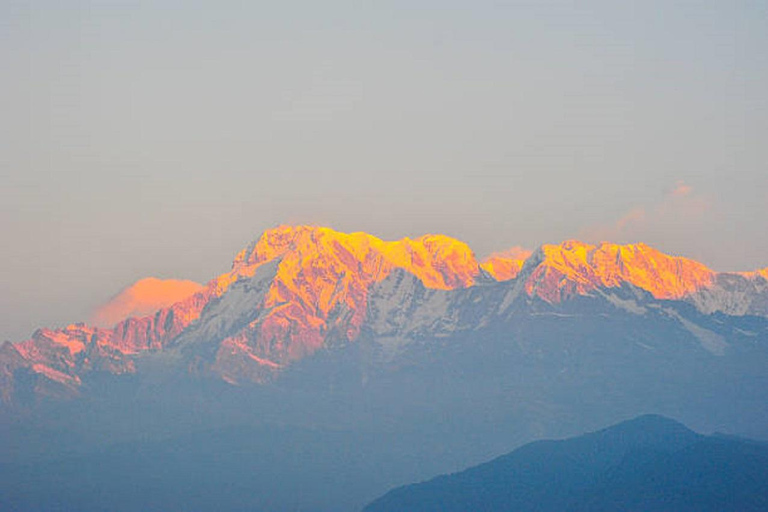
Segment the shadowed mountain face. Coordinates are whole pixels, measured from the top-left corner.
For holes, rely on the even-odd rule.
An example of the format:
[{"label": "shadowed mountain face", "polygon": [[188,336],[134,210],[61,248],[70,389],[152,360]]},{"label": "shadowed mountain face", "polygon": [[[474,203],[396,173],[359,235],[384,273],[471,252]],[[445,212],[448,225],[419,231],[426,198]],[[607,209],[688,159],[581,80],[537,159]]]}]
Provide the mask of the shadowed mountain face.
[{"label": "shadowed mountain face", "polygon": [[[114,510],[109,496],[131,494],[121,504],[124,510],[158,509],[355,511],[390,488],[473,465],[535,439],[572,436],[648,412],[670,415],[700,430],[764,437],[768,431],[768,282],[763,274],[718,274],[691,260],[667,256],[644,246],[589,245],[573,242],[543,247],[521,258],[519,250],[479,263],[465,244],[441,235],[387,243],[364,233],[344,234],[323,228],[283,227],[268,232],[237,255],[230,271],[210,281],[202,290],[150,316],[124,320],[109,330],[81,325],[39,330],[28,341],[0,346],[0,470],[17,478],[0,481],[0,496],[13,496],[18,509],[39,510],[59,500],[71,510]],[[216,467],[206,488],[212,500],[209,508],[189,487],[205,478],[207,465]],[[204,452],[207,436],[217,439],[219,454]],[[119,460],[114,475],[100,470]],[[50,489],[47,503],[35,489]]]},{"label": "shadowed mountain face", "polygon": [[393,490],[366,507],[364,512],[391,512],[407,510],[411,512],[510,511],[681,511],[760,511],[768,507],[768,445],[732,438],[701,436],[673,421],[659,416],[644,416],[594,433],[562,441],[542,441],[529,444],[487,463],[450,475]]}]

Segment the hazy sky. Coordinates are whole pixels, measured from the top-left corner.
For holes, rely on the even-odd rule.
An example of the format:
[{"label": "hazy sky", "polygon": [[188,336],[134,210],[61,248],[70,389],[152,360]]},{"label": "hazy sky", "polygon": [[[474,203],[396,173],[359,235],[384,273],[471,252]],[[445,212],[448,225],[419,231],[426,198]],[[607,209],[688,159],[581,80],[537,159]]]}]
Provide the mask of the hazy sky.
[{"label": "hazy sky", "polygon": [[205,280],[228,269],[233,255],[264,229],[283,223],[311,223],[395,238],[439,231],[467,241],[479,255],[516,245],[530,247],[571,238],[649,243],[664,251],[694,257],[719,270],[744,270],[768,266],[768,5],[766,1],[511,2],[459,1],[163,2],[0,1],[0,230],[4,242],[0,256],[0,339],[20,340],[37,327],[85,319],[92,308],[144,275]]}]

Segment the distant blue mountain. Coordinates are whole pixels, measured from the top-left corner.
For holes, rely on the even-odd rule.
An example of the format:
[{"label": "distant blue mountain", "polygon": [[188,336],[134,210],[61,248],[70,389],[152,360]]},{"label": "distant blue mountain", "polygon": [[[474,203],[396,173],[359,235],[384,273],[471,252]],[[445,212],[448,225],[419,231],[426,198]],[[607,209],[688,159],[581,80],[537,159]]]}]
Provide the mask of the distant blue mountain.
[{"label": "distant blue mountain", "polygon": [[458,473],[438,477],[428,481],[395,489],[368,505],[363,512],[556,511],[741,511],[768,511],[768,445],[752,441],[721,436],[703,436],[670,419],[654,415],[646,415],[597,432],[561,441],[541,441],[528,444],[504,456]]}]

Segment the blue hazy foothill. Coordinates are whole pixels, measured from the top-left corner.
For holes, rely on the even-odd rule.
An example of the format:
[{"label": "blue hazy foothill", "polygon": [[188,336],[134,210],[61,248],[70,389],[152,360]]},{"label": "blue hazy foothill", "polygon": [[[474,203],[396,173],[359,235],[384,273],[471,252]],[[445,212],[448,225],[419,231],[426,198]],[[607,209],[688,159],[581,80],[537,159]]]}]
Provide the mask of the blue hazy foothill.
[{"label": "blue hazy foothill", "polygon": [[454,474],[441,476],[425,482],[397,488],[367,506],[363,512],[393,512],[406,510],[410,512],[495,511],[584,511],[763,511],[768,509],[768,444],[718,435],[706,436],[695,433],[675,421],[656,415],[646,415],[600,431],[565,440],[533,442],[491,461]]}]

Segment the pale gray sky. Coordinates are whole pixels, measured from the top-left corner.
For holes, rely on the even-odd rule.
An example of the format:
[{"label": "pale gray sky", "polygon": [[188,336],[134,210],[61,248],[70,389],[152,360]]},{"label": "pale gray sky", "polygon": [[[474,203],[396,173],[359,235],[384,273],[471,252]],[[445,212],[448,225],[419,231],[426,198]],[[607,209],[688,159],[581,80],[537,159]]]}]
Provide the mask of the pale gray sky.
[{"label": "pale gray sky", "polygon": [[91,308],[142,276],[205,280],[228,269],[233,254],[265,229],[281,223],[310,223],[370,232],[387,239],[438,231],[465,240],[481,255],[515,245],[530,246],[572,238],[647,243],[667,252],[694,257],[719,270],[746,270],[768,265],[768,104],[768,3],[763,1],[521,2],[488,1],[298,2],[68,2],[6,0],[0,4],[0,177],[0,229],[4,242],[0,257],[0,339],[21,340],[36,327],[86,319]]}]

